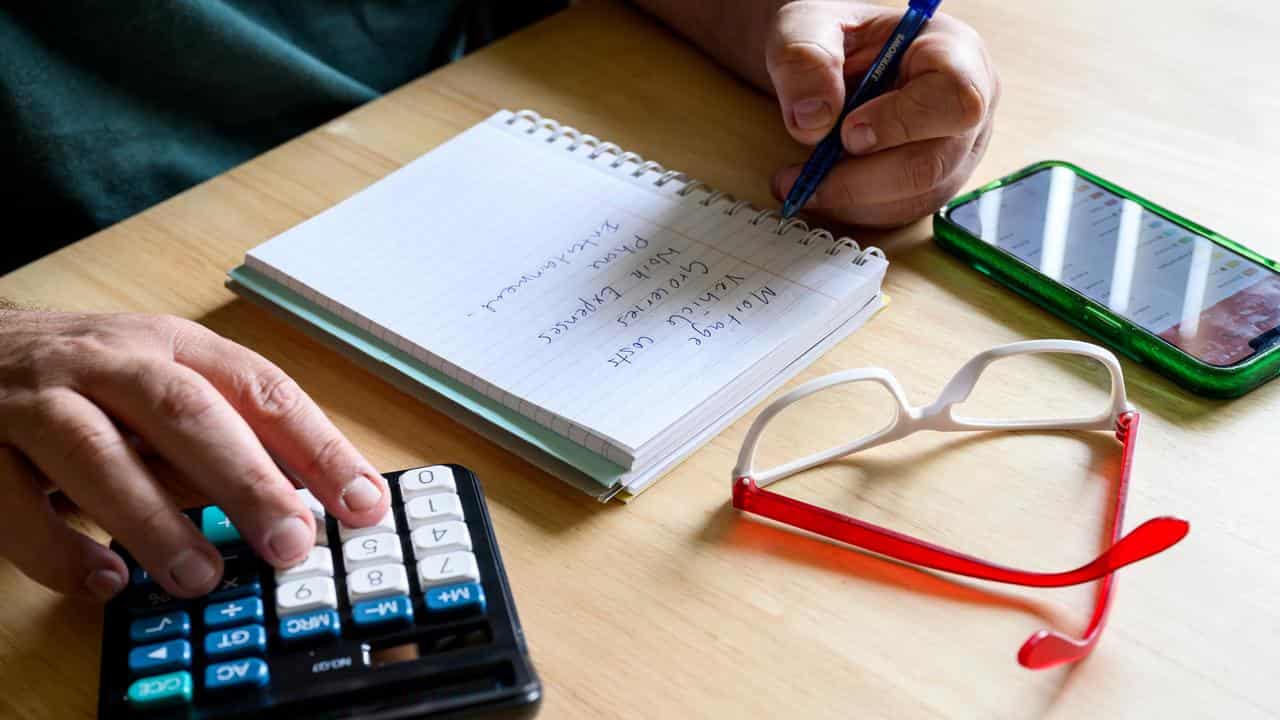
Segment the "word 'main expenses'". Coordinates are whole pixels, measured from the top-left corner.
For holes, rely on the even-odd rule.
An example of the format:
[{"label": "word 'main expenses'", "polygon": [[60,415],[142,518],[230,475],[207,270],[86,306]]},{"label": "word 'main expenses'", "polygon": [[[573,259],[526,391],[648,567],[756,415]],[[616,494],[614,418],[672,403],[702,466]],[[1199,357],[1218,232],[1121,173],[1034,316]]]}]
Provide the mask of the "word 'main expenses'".
[{"label": "word 'main expenses'", "polygon": [[523,274],[515,281],[502,288],[489,300],[481,304],[482,308],[492,313],[497,313],[497,305],[523,288],[560,268],[571,264],[570,258],[583,252],[590,248],[597,248],[601,239],[618,231],[621,226],[606,219],[602,225],[586,237],[573,243],[564,251],[545,260],[534,269]]}]

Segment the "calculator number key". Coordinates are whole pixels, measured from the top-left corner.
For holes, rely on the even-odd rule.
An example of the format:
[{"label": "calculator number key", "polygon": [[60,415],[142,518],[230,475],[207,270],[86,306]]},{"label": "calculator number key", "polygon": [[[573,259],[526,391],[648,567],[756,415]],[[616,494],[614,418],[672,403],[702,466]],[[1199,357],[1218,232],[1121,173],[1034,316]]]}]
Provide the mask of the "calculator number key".
[{"label": "calculator number key", "polygon": [[448,466],[437,465],[405,471],[399,476],[399,483],[402,497],[406,502],[415,497],[439,492],[456,493],[457,489],[456,482],[452,471]]},{"label": "calculator number key", "polygon": [[459,497],[449,492],[429,495],[421,496],[409,501],[405,508],[406,516],[411,527],[415,529],[423,525],[434,524],[450,521],[464,521],[464,517]]},{"label": "calculator number key", "polygon": [[331,550],[325,547],[313,547],[303,561],[287,569],[277,570],[275,574],[277,583],[281,583],[311,577],[331,577],[335,574]]},{"label": "calculator number key", "polygon": [[345,563],[348,570],[352,570],[372,565],[392,563],[397,564],[403,561],[400,537],[396,534],[386,533],[380,533],[351,539],[344,543],[343,550]]},{"label": "calculator number key", "polygon": [[457,551],[428,557],[419,561],[418,566],[419,582],[424,591],[428,588],[444,585],[479,581],[478,568],[474,554],[468,551]]},{"label": "calculator number key", "polygon": [[395,534],[397,530],[394,515],[390,510],[372,526],[357,528],[348,526],[344,523],[338,522],[340,539],[344,544],[352,538],[376,534],[389,533]]},{"label": "calculator number key", "polygon": [[467,551],[472,550],[472,543],[467,524],[457,521],[420,526],[412,532],[411,537],[415,554],[420,559],[430,555],[456,551]]},{"label": "calculator number key", "polygon": [[402,564],[385,564],[361,568],[347,575],[348,594],[352,605],[364,601],[394,595],[407,595],[410,591],[407,574]]},{"label": "calculator number key", "polygon": [[313,577],[284,583],[277,588],[276,597],[277,615],[284,616],[321,609],[333,609],[337,607],[337,595],[335,583],[331,578]]}]

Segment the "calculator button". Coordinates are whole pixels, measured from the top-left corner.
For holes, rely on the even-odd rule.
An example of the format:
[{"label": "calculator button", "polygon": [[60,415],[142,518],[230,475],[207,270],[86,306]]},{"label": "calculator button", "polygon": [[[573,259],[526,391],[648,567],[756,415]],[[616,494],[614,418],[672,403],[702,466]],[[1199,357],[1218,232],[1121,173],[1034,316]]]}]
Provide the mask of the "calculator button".
[{"label": "calculator button", "polygon": [[343,546],[343,554],[346,567],[349,571],[374,564],[401,563],[403,559],[400,536],[388,532],[350,539]]},{"label": "calculator button", "polygon": [[315,547],[310,550],[306,558],[300,563],[289,568],[274,572],[278,584],[308,577],[332,577],[334,573],[333,561],[331,551],[324,547]]},{"label": "calculator button", "polygon": [[127,601],[130,611],[136,614],[146,614],[167,609],[181,601],[155,585],[144,585],[134,588]]},{"label": "calculator button", "polygon": [[316,525],[316,532],[315,545],[323,547],[327,547],[329,543],[327,527],[327,523],[318,521]]},{"label": "calculator button", "polygon": [[236,567],[234,563],[227,563],[226,573],[213,592],[208,595],[211,600],[224,600],[252,595],[260,596],[262,592],[261,585],[256,571]]},{"label": "calculator button", "polygon": [[317,525],[323,526],[326,516],[326,511],[323,505],[314,495],[309,489],[303,488],[297,490],[297,494],[304,504],[313,515],[317,522]]},{"label": "calculator button", "polygon": [[189,704],[192,698],[192,680],[188,671],[180,671],[167,674],[142,678],[132,683],[127,690],[127,699],[131,707],[139,710],[178,704]]},{"label": "calculator button", "polygon": [[352,608],[352,614],[354,621],[357,625],[366,627],[375,625],[412,622],[413,616],[413,606],[411,600],[406,596],[399,596],[365,601],[355,604]]},{"label": "calculator button", "polygon": [[353,605],[363,601],[393,595],[407,595],[410,590],[406,571],[402,564],[385,564],[361,568],[347,575],[347,586],[349,598]]},{"label": "calculator button", "polygon": [[130,651],[128,657],[128,668],[132,674],[139,675],[189,668],[191,664],[191,644],[185,640],[173,640],[167,642],[137,647]]},{"label": "calculator button", "polygon": [[210,691],[244,687],[265,687],[269,681],[269,671],[266,663],[258,658],[243,658],[241,659],[209,665],[205,670],[205,688]]},{"label": "calculator button", "polygon": [[130,574],[130,583],[133,585],[142,585],[151,582],[151,577],[147,571],[141,567],[134,567]]},{"label": "calculator button", "polygon": [[215,545],[220,546],[240,541],[241,537],[238,531],[220,507],[210,505],[203,508],[201,512],[201,531],[208,540]]},{"label": "calculator button", "polygon": [[430,556],[419,561],[418,566],[419,582],[424,591],[428,588],[467,582],[479,582],[479,574],[474,553],[465,551],[458,551],[445,554]]},{"label": "calculator button", "polygon": [[247,623],[261,623],[263,619],[263,605],[261,599],[257,597],[249,597],[238,599],[210,604],[205,607],[203,614],[204,625],[210,629],[226,627]]},{"label": "calculator button", "polygon": [[145,642],[153,642],[175,638],[186,637],[190,631],[190,619],[187,613],[182,611],[176,611],[159,615],[141,618],[133,621],[130,625],[130,640],[136,643]]},{"label": "calculator button", "polygon": [[456,521],[450,521],[442,523],[421,526],[414,530],[411,536],[415,557],[420,559],[427,556],[447,552],[472,549],[472,543],[467,524]]},{"label": "calculator button", "polygon": [[339,532],[340,540],[344,543],[352,538],[375,534],[386,533],[396,533],[396,528],[394,514],[390,510],[376,523],[368,527],[358,528],[349,527],[343,523],[339,522]]},{"label": "calculator button", "polygon": [[462,611],[473,612],[483,612],[486,606],[485,596],[482,586],[475,582],[471,582],[431,588],[425,593],[426,606],[430,613],[454,613]]},{"label": "calculator button", "polygon": [[400,475],[399,482],[402,498],[406,502],[415,497],[438,492],[456,493],[457,488],[452,470],[446,466],[437,465],[405,471]]},{"label": "calculator button", "polygon": [[266,648],[266,635],[263,625],[254,624],[245,626],[211,632],[204,637],[204,653],[210,658],[222,658],[240,655],[264,653]]},{"label": "calculator button", "polygon": [[464,520],[463,514],[459,498],[456,494],[448,493],[440,493],[417,497],[406,504],[405,509],[407,519],[410,527],[415,529],[423,525],[432,524],[448,521],[460,521]]},{"label": "calculator button", "polygon": [[333,579],[324,577],[312,577],[284,583],[277,588],[276,595],[277,614],[281,616],[289,615],[327,608],[336,608],[338,604],[335,584]]},{"label": "calculator button", "polygon": [[338,637],[341,626],[337,612],[331,609],[324,609],[288,617],[280,618],[280,636],[284,641],[289,642],[326,637]]}]

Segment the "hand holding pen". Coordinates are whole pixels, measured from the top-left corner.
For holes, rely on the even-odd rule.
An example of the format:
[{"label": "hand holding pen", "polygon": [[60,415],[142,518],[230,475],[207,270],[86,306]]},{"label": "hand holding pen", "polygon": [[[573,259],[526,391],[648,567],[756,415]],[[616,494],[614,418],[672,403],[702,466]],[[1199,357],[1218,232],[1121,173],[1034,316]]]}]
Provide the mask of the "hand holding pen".
[{"label": "hand holding pen", "polygon": [[[793,137],[808,145],[818,144],[805,179],[817,190],[806,200],[798,189],[791,203],[847,223],[868,226],[897,226],[933,212],[959,191],[983,155],[991,134],[992,116],[1000,94],[999,80],[981,40],[973,29],[946,15],[928,18],[941,0],[911,0],[908,12],[861,3],[805,1],[789,3],[779,11],[766,51],[768,70],[781,103],[785,124]],[[774,195],[784,201],[801,175],[802,165],[779,170],[773,181]]]}]

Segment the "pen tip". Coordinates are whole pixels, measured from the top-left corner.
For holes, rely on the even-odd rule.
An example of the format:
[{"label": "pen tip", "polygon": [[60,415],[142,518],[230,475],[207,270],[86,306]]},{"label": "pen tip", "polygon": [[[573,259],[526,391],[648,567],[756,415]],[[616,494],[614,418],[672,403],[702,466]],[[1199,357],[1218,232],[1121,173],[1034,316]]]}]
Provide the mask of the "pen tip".
[{"label": "pen tip", "polygon": [[789,200],[783,203],[781,214],[782,219],[787,220],[791,220],[799,209]]}]

